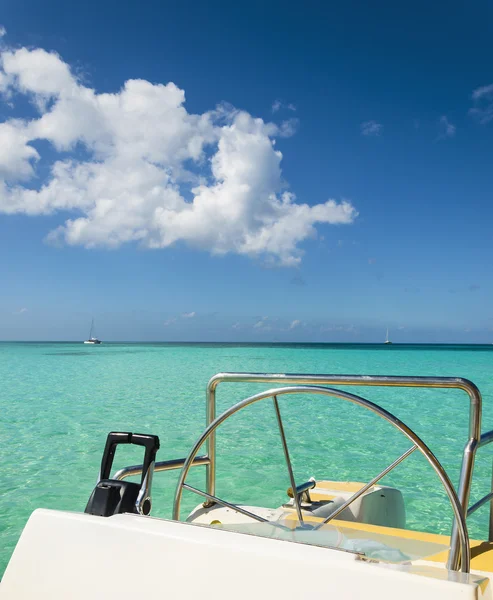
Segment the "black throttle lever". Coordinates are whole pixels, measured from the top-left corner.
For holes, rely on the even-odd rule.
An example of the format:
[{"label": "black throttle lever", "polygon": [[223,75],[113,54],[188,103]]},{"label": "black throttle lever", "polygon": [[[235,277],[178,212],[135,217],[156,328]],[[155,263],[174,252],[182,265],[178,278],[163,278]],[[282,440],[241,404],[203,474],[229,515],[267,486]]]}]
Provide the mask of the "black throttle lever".
[{"label": "black throttle lever", "polygon": [[[148,515],[151,509],[151,488],[156,454],[160,444],[158,436],[143,434],[136,434],[128,432],[110,432],[108,436],[103,454],[98,481],[90,497],[85,510],[86,513],[102,516],[108,516],[127,512]],[[110,479],[111,470],[117,445],[129,444],[145,446],[145,453],[140,484],[122,480]]]}]

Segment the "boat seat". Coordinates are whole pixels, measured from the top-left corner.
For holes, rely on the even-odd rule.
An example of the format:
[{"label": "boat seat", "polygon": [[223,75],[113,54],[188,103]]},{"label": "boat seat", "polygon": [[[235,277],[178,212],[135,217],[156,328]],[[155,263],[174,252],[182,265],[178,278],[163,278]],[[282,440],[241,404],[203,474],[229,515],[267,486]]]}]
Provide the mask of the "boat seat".
[{"label": "boat seat", "polygon": [[[388,527],[405,528],[405,507],[404,500],[401,490],[388,486],[374,485],[358,498],[338,516],[341,520],[365,523],[372,523]],[[316,482],[315,486],[309,493],[313,506],[308,508],[314,516],[325,518],[337,508],[346,502],[353,494],[361,489],[366,484],[362,482],[321,480]]]}]

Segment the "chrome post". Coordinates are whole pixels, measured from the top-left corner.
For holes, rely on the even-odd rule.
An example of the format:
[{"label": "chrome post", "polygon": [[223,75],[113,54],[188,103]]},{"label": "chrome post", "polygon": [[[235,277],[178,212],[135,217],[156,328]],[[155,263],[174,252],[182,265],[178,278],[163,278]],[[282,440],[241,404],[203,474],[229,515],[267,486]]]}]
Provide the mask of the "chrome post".
[{"label": "chrome post", "polygon": [[362,495],[392,470],[418,448],[418,445],[414,445],[410,448],[390,465],[369,482],[352,495],[348,500],[322,521],[323,522],[314,529],[318,529],[323,526],[343,512],[345,509]]},{"label": "chrome post", "polygon": [[[209,459],[209,463],[206,468],[206,488],[209,495],[214,496],[215,492],[216,468],[216,437],[215,430],[207,440],[206,447],[206,453]],[[216,390],[217,386],[220,381],[217,377],[213,377],[208,384],[206,394],[206,427],[209,427],[216,417]],[[206,504],[210,504],[210,500]]]},{"label": "chrome post", "polygon": [[155,461],[150,463],[150,464],[148,469],[146,473],[137,498],[135,504],[136,509],[139,514],[147,515],[150,513],[152,506],[151,491],[152,483]]},{"label": "chrome post", "polygon": [[492,477],[491,490],[492,490],[490,495],[491,497],[490,505],[489,518],[489,536],[488,540],[493,542],[493,464],[492,466]]},{"label": "chrome post", "polygon": [[[468,510],[467,515],[468,517],[481,507],[488,502],[490,502],[489,519],[489,541],[493,541],[493,464],[492,466],[492,470],[491,491],[478,501]],[[478,448],[488,445],[493,442],[493,430],[491,430],[482,434],[481,434],[478,446]]]},{"label": "chrome post", "polygon": [[298,518],[301,525],[304,523],[298,494],[291,462],[283,425],[278,402],[277,398],[274,394],[273,398],[273,402],[281,438],[282,444],[290,480],[292,491],[293,489],[293,498]]},{"label": "chrome post", "polygon": [[[470,380],[460,379],[461,386],[457,386],[468,394],[470,402],[469,419],[469,439],[465,446],[464,450],[459,483],[458,493],[458,497],[465,515],[467,515],[474,465],[476,451],[481,443],[481,432],[482,398],[479,390]],[[447,566],[450,570],[458,570],[459,564],[461,559],[459,545],[460,545],[457,519],[454,519],[451,534],[451,545],[449,559]]]},{"label": "chrome post", "polygon": [[[477,440],[469,440],[465,446],[464,451],[459,482],[459,488],[457,494],[464,513],[467,515],[475,455],[477,447]],[[460,554],[458,529],[457,520],[454,519],[451,532],[451,544],[447,568],[450,570],[458,570],[461,558]]]}]

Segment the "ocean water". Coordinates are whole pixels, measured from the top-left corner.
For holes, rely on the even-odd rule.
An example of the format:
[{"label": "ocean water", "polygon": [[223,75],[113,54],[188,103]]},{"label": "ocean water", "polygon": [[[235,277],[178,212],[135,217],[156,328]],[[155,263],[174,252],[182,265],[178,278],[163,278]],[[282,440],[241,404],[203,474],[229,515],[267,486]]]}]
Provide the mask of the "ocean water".
[{"label": "ocean water", "polygon": [[[186,456],[205,424],[205,388],[210,377],[219,371],[456,376],[470,378],[483,392],[483,432],[493,428],[493,346],[320,345],[148,344],[105,344],[93,347],[77,343],[0,343],[0,576],[31,512],[38,507],[82,511],[94,486],[107,433],[112,430],[154,433],[161,437],[159,460]],[[409,442],[384,421],[364,410],[333,398],[299,395],[279,400],[297,483],[309,478],[366,481],[371,479],[409,447]],[[217,495],[229,501],[276,507],[285,501],[289,482],[271,401],[264,401],[241,411],[218,430],[218,468]],[[467,396],[461,391],[384,388],[348,388],[392,411],[426,441],[457,485],[463,446],[467,436],[469,407]],[[429,465],[416,451],[382,482],[400,487],[405,497],[408,528],[449,534],[452,513],[442,486]],[[153,490],[153,515],[170,516],[178,471],[155,474]],[[493,446],[479,449],[471,501],[490,490]],[[256,384],[221,384],[218,393],[218,414],[238,400],[269,387]],[[468,520],[471,537],[487,537],[488,508],[484,507]],[[114,467],[141,463],[141,450],[125,447],[118,449]],[[204,470],[192,468],[189,483],[204,490]],[[183,515],[201,499],[185,491]]]}]

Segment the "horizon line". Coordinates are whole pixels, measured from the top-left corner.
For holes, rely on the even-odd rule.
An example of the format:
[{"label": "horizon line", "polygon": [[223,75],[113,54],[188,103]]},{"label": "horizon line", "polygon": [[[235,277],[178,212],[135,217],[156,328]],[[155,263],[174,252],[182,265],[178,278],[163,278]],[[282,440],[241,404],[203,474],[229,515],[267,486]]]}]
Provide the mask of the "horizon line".
[{"label": "horizon line", "polygon": [[[282,345],[302,344],[319,345],[325,345],[329,344],[336,345],[375,345],[389,347],[393,346],[414,345],[434,345],[493,346],[493,343],[487,342],[425,342],[392,342],[390,345],[380,341],[370,342],[342,341],[245,341],[224,341],[196,340],[192,341],[180,340],[107,340],[95,345],[96,346],[107,344],[242,344],[265,345],[271,344]],[[72,344],[83,344],[84,340],[49,340],[43,339],[35,340],[16,340],[0,339],[0,343],[49,343]]]}]

